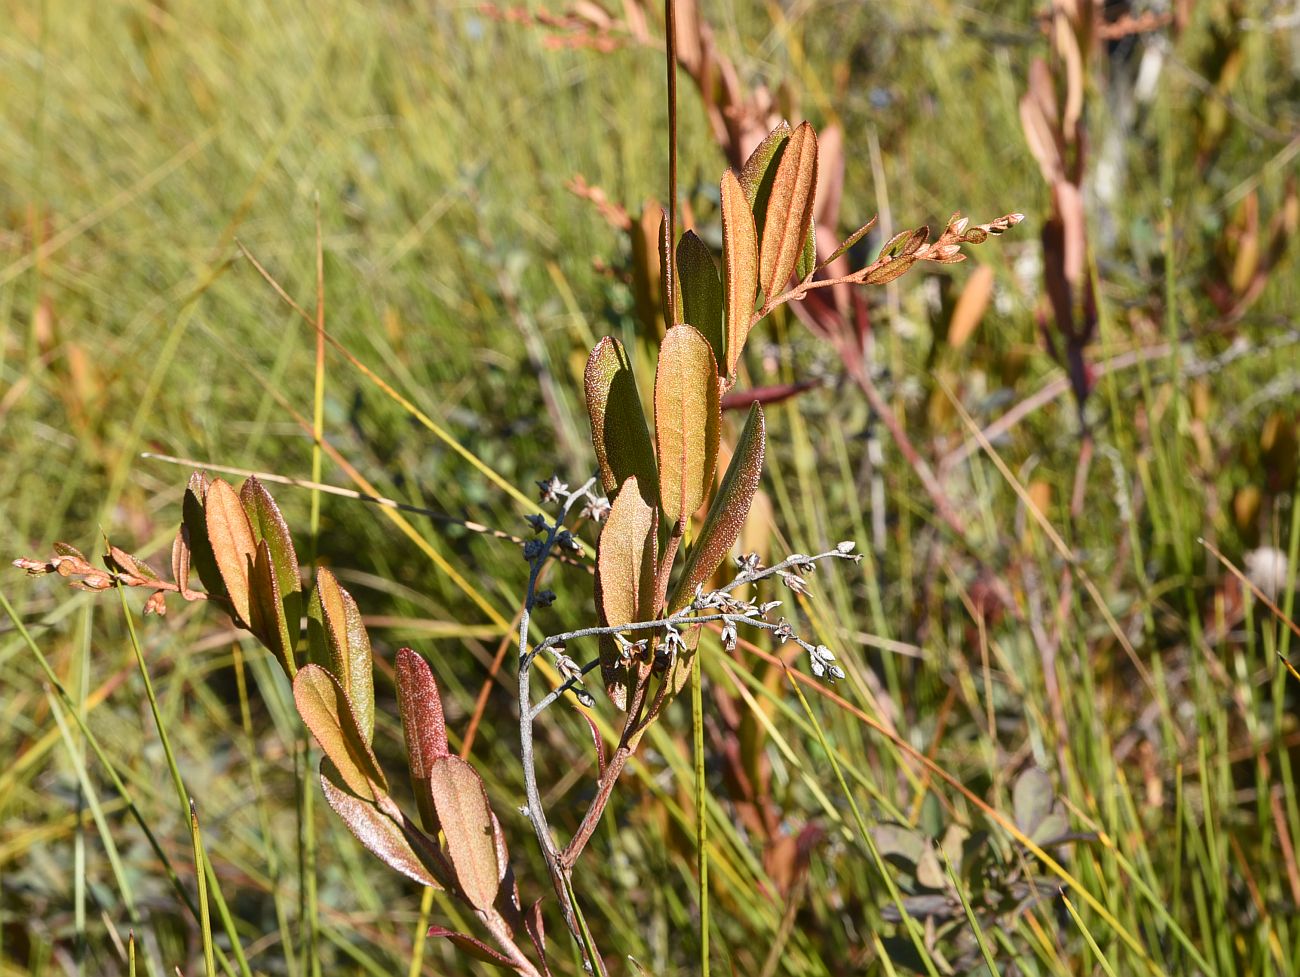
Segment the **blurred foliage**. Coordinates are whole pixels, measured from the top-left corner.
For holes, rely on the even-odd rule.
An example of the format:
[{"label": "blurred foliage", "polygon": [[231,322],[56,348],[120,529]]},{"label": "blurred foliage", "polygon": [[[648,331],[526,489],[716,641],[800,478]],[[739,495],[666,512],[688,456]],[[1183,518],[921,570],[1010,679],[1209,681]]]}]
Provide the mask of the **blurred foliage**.
[{"label": "blurred foliage", "polygon": [[[1296,686],[1277,659],[1293,655],[1291,633],[1197,542],[1209,540],[1294,618],[1300,370],[1294,171],[1300,140],[1300,31],[1289,5],[1256,0],[1100,3],[1085,59],[1083,198],[1098,326],[1083,352],[1090,385],[1081,415],[1046,343],[1043,230],[1052,193],[1020,124],[1033,59],[1055,57],[1051,12],[1032,4],[706,4],[704,13],[747,93],[764,85],[778,114],[844,132],[843,235],[880,213],[864,257],[904,226],[1023,211],[1027,222],[964,265],[928,269],[870,294],[869,377],[962,518],[958,540],[829,342],[786,314],[751,335],[742,386],[819,384],[769,409],[767,473],[745,549],[810,552],[847,537],[867,556],[858,573],[821,574],[797,613],[849,673],[835,693],[797,698],[775,645],[705,655],[714,967],[750,974],[981,971],[989,953],[1001,974],[1300,971]],[[162,568],[181,512],[186,470],[138,455],[150,451],[308,478],[314,367],[312,330],[273,293],[238,248],[242,243],[307,311],[314,311],[316,205],[322,230],[327,330],[510,485],[593,470],[580,382],[587,350],[606,332],[633,348],[638,322],[633,243],[571,185],[576,176],[632,215],[666,194],[662,49],[656,8],[645,14],[648,42],[573,43],[589,24],[562,26],[464,4],[140,3],[11,5],[0,54],[0,554],[41,553],[58,538],[92,549],[102,530]],[[318,888],[299,885],[293,700],[272,659],[191,605],[137,628],[165,725],[201,814],[203,840],[255,973],[308,974],[300,920],[315,906],[323,973],[403,973],[417,951],[427,972],[464,972],[442,941],[420,942],[420,890],[388,875],[317,802]],[[123,973],[128,929],[136,928],[143,973],[203,972],[200,931],[9,618],[0,624],[4,757],[0,797],[0,965],[4,973]],[[468,738],[507,837],[526,837],[510,716],[513,669],[491,670],[528,575],[516,545],[451,524],[409,516],[425,545],[460,573],[459,583],[375,508],[323,495],[320,541],[299,535],[299,553],[330,565],[355,596],[375,640],[378,759],[399,769],[393,649],[413,642],[438,672],[453,751]],[[661,975],[691,972],[697,957],[689,718],[677,705],[648,741],[584,863],[577,890],[598,943]],[[190,823],[176,803],[123,618],[115,605],[7,572],[0,587],[85,714],[191,892]],[[326,356],[326,439],[383,494],[516,534],[528,511],[331,348]],[[592,794],[596,758],[577,710],[553,710],[539,727],[539,761],[553,820],[569,831]],[[717,248],[715,176],[729,160],[695,91],[681,92],[681,184],[703,240]],[[1046,770],[1073,837],[1047,851],[1077,888],[1014,837],[1024,770]],[[548,631],[591,623],[590,578],[557,566]],[[908,846],[947,852],[953,873],[920,880],[921,858],[889,853],[865,826],[902,826]],[[279,488],[289,525],[308,526],[310,492]],[[991,433],[1005,473],[979,445],[957,404]],[[948,914],[940,925],[906,900],[938,892]],[[327,459],[325,481],[357,487],[345,469]]]}]

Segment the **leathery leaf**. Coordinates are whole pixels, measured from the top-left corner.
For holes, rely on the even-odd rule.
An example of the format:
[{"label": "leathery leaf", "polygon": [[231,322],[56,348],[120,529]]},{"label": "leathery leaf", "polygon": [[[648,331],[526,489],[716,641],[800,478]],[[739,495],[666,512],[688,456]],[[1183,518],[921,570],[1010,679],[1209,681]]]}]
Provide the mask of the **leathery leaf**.
[{"label": "leathery leaf", "polygon": [[387,795],[387,781],[368,742],[363,736],[350,700],[339,681],[323,667],[311,662],[299,670],[293,684],[294,697],[297,710],[326,755],[338,770],[342,782],[361,799],[373,802]]},{"label": "leathery leaf", "polygon": [[709,342],[693,326],[682,324],[668,331],[660,348],[654,392],[656,438],[660,468],[660,496],[664,515],[670,527],[678,531],[707,495],[716,465],[719,435],[720,408],[717,370]]},{"label": "leathery leaf", "polygon": [[648,503],[657,504],[658,480],[653,447],[630,361],[622,344],[612,337],[604,337],[592,350],[585,369],[584,382],[587,405],[592,431],[592,441],[597,459],[603,491],[612,499],[629,477],[635,476],[640,490]]},{"label": "leathery leaf", "polygon": [[766,301],[770,301],[784,289],[800,259],[811,225],[817,177],[817,139],[811,125],[804,121],[790,136],[783,149],[772,182],[763,221],[760,250],[760,284]]},{"label": "leathery leaf", "polygon": [[760,481],[765,453],[765,419],[762,405],[754,402],[726,472],[703,525],[688,553],[682,573],[669,604],[669,613],[675,613],[689,602],[697,586],[706,582],[719,567],[739,536]]},{"label": "leathery leaf", "polygon": [[725,328],[725,360],[727,376],[734,379],[737,364],[753,318],[758,277],[758,247],[753,215],[740,183],[729,169],[721,180],[721,203],[723,238],[723,281]]},{"label": "leathery leaf", "polygon": [[[603,626],[617,626],[654,617],[655,577],[657,558],[657,508],[646,503],[635,486],[630,484],[615,500],[598,540],[596,587],[598,612]],[[601,670],[608,694],[618,708],[625,709],[632,675],[628,666],[624,663],[616,641],[606,635],[600,643]]]},{"label": "leathery leaf", "polygon": [[436,757],[430,765],[430,787],[438,820],[446,842],[446,848],[461,889],[476,908],[485,911],[490,909],[495,901],[501,881],[501,866],[499,862],[494,819],[481,778],[469,764],[457,756]]}]

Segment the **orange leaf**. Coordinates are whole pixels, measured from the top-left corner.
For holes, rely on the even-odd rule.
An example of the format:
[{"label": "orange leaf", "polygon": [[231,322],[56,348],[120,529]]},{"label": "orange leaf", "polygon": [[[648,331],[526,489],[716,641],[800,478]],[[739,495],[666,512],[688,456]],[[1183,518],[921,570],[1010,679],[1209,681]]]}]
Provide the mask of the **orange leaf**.
[{"label": "orange leaf", "polygon": [[783,151],[773,181],[764,219],[760,252],[760,284],[767,302],[783,290],[799,260],[812,217],[817,177],[817,136],[809,123],[803,122],[791,135]]},{"label": "orange leaf", "polygon": [[248,518],[234,488],[224,480],[217,479],[209,486],[204,504],[207,534],[217,566],[236,615],[241,623],[248,624],[251,620],[249,589],[250,570],[256,555],[256,541]]},{"label": "orange leaf", "polygon": [[753,216],[743,190],[733,173],[728,170],[721,180],[721,201],[723,236],[723,260],[726,366],[727,376],[734,379],[738,360],[749,331],[754,311],[758,272],[758,250]]},{"label": "orange leaf", "polygon": [[718,375],[710,346],[701,334],[690,325],[678,325],[666,334],[659,353],[654,395],[656,437],[661,473],[660,491],[663,510],[669,525],[680,528],[706,497],[713,477],[717,457],[720,413]]},{"label": "orange leaf", "polygon": [[501,878],[494,819],[481,778],[469,764],[458,757],[450,755],[434,759],[430,766],[430,787],[438,820],[446,840],[447,852],[462,890],[476,908],[485,911],[490,910],[496,900]]}]

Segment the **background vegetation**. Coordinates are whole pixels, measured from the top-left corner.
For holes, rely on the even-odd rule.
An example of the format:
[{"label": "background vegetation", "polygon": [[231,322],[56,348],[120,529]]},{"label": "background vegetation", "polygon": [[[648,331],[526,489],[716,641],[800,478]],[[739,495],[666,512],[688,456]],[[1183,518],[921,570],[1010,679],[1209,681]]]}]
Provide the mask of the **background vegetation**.
[{"label": "background vegetation", "polygon": [[[1296,684],[1283,666],[1293,635],[1199,540],[1252,571],[1290,617],[1300,541],[1295,158],[1300,148],[1300,27],[1284,4],[1198,0],[1098,44],[1087,70],[1085,199],[1099,317],[1085,353],[1095,383],[1083,409],[1093,447],[1080,477],[1081,420],[1045,337],[1066,348],[1043,294],[1040,231],[1053,205],[1020,123],[1031,60],[1048,52],[1048,22],[1034,4],[755,4],[706,4],[719,49],[802,118],[844,129],[844,233],[877,211],[894,228],[1023,210],[1029,220],[961,265],[931,268],[869,293],[876,382],[963,517],[965,538],[954,538],[829,345],[783,314],[749,343],[752,385],[819,379],[823,384],[768,410],[770,523],[749,536],[751,549],[813,552],[851,537],[867,560],[819,572],[798,613],[849,674],[830,697],[796,687],[752,649],[706,655],[713,960],[720,973],[1279,973],[1300,971]],[[335,350],[325,357],[326,440],[382,493],[517,534],[528,511],[483,472],[525,489],[553,473],[582,482],[593,468],[578,380],[596,338],[636,332],[626,239],[565,185],[576,173],[631,210],[665,191],[662,49],[629,42],[604,50],[463,4],[47,2],[7,7],[0,62],[0,553],[37,556],[58,538],[90,550],[101,534],[164,565],[188,470],[141,456],[147,450],[302,478],[309,475],[314,372],[313,336],[240,255],[238,240],[307,308],[314,306],[317,201],[329,332],[448,434],[443,440]],[[0,967],[7,973],[121,973],[132,927],[146,973],[203,972],[200,931],[41,672],[14,619],[23,620],[95,731],[188,889],[195,889],[189,825],[175,801],[121,606],[10,571],[0,581],[14,614],[0,623]],[[313,888],[300,862],[292,703],[272,667],[209,609],[181,605],[135,627],[220,886],[253,971],[266,974],[454,972],[477,966],[418,936],[430,903],[372,859],[318,801],[310,810],[320,856]],[[512,543],[413,516],[418,543],[362,502],[323,496],[319,537],[308,538],[310,492],[277,488],[301,551],[331,565],[367,614],[380,661],[408,642],[430,659],[444,688],[453,748],[469,747],[503,818],[520,878],[534,880],[517,772],[510,670],[492,671],[528,570]],[[692,972],[698,945],[689,718],[682,702],[647,741],[582,867],[579,895],[601,945],[659,975]],[[553,710],[539,726],[539,760],[553,821],[591,792],[596,760],[577,710]],[[724,159],[693,92],[682,92],[682,190],[706,217]],[[555,630],[591,623],[589,576],[557,566]],[[1005,830],[1040,828],[1055,798],[1073,834],[1045,865]],[[958,298],[982,265],[992,269],[992,298],[969,338],[949,334]],[[983,427],[1052,383],[1058,391],[985,451],[961,412]],[[378,741],[400,741],[395,710],[380,710]],[[1107,2],[1104,20],[1163,12]],[[348,470],[328,462],[325,481],[353,486]],[[910,940],[899,907],[926,918]]]}]

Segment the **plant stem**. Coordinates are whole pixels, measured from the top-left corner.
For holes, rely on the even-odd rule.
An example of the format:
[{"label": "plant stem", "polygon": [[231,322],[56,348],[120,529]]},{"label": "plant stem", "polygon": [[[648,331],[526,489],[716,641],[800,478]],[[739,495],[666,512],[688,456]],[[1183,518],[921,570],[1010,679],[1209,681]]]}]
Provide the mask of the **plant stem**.
[{"label": "plant stem", "polygon": [[[529,636],[532,611],[536,602],[536,590],[538,579],[571,509],[578,499],[585,497],[595,482],[594,477],[565,498],[559,516],[548,528],[546,537],[539,552],[532,560],[525,598],[519,620],[518,642],[519,647],[518,696],[520,715],[520,756],[523,769],[527,816],[532,824],[547,865],[568,928],[580,947],[584,945],[565,883],[566,877],[555,847],[537,783],[533,733],[534,713],[532,708],[530,683],[532,662],[541,649],[529,649]],[[584,961],[589,970],[593,966],[584,949]]]},{"label": "plant stem", "polygon": [[707,792],[704,761],[704,732],[702,694],[702,657],[697,648],[692,665],[692,721],[694,742],[695,797],[696,811],[696,834],[700,939],[700,977],[710,977],[709,948],[710,928],[709,907],[706,798]]}]

